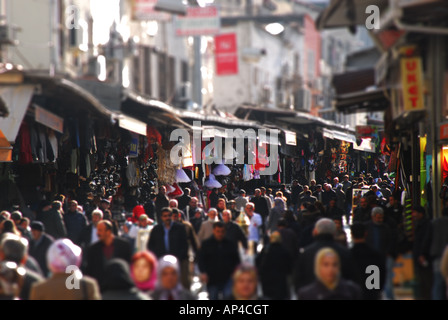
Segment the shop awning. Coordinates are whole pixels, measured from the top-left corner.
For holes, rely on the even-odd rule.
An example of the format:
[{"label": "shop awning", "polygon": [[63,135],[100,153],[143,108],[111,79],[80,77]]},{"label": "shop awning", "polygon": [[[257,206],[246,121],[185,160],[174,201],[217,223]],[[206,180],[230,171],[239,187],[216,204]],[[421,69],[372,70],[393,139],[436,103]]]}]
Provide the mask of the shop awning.
[{"label": "shop awning", "polygon": [[179,115],[179,111],[167,104],[161,101],[144,97],[130,90],[123,91],[123,99],[121,103],[121,111],[143,122],[149,123],[150,122],[157,123],[161,126],[168,127],[174,127],[192,129],[191,125],[181,119]]},{"label": "shop awning", "polygon": [[336,130],[332,130],[325,128],[323,128],[323,136],[330,139],[335,139],[347,142],[354,143],[355,145],[356,141],[356,138],[354,134],[352,134]]},{"label": "shop awning", "polygon": [[129,131],[145,136],[147,135],[147,124],[139,120],[129,116],[123,114],[119,114],[118,116],[117,114],[118,123],[120,127]]},{"label": "shop awning", "polygon": [[0,162],[11,162],[12,160],[12,150],[13,148],[1,130],[0,131]]}]

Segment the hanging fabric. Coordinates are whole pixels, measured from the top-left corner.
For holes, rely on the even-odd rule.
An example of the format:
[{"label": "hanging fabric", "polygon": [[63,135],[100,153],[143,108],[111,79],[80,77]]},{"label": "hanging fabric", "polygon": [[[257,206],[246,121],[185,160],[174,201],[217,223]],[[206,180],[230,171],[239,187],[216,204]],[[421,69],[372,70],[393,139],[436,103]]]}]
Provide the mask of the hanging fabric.
[{"label": "hanging fabric", "polygon": [[24,122],[23,122],[19,130],[19,135],[18,133],[19,139],[20,148],[19,151],[19,163],[22,164],[28,164],[33,162],[32,149],[31,145],[30,130],[28,123]]}]

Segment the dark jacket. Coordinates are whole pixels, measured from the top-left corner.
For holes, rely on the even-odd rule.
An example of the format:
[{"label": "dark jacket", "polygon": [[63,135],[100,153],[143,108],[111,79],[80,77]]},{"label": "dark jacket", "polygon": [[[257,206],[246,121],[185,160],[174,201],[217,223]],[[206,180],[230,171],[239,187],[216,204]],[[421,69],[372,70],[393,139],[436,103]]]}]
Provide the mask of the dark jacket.
[{"label": "dark jacket", "polygon": [[169,205],[169,200],[167,196],[164,196],[160,194],[156,197],[154,204],[155,204],[156,212],[157,223],[161,223],[161,211],[164,207],[168,207]]},{"label": "dark jacket", "polygon": [[214,236],[212,236],[203,242],[198,254],[198,266],[201,273],[207,273],[209,281],[208,284],[213,285],[221,285],[226,283],[231,277],[235,269],[240,264],[240,257],[236,243],[226,238],[221,241],[217,241]]},{"label": "dark jacket", "polygon": [[372,221],[366,222],[367,230],[367,234],[366,243],[370,245],[373,248],[377,250],[382,254],[386,256],[389,255],[395,257],[397,252],[396,237],[393,233],[391,228],[385,223],[379,224],[381,225],[377,225]]},{"label": "dark jacket", "polygon": [[255,196],[250,199],[250,202],[254,203],[255,207],[255,212],[260,214],[264,221],[269,214],[269,204],[266,198],[262,196],[259,197],[255,197]]},{"label": "dark jacket", "polygon": [[162,257],[169,254],[173,255],[180,260],[188,259],[188,246],[187,235],[185,227],[181,224],[177,222],[173,222],[169,231],[169,251],[165,246],[164,236],[165,234],[165,229],[163,224],[159,224],[154,227],[151,233],[147,246],[148,250],[152,251],[158,258]]},{"label": "dark jacket", "polygon": [[33,239],[29,245],[29,255],[35,258],[39,265],[45,277],[48,277],[49,271],[47,264],[47,251],[48,249],[54,241],[54,238],[44,233],[43,232],[41,238],[37,241]]},{"label": "dark jacket", "polygon": [[248,243],[247,238],[240,226],[236,223],[232,221],[229,221],[231,222],[225,224],[226,234],[225,233],[226,238],[230,239],[238,244],[238,242],[241,242],[243,247],[246,249],[248,248]]},{"label": "dark jacket", "polygon": [[34,283],[39,283],[45,281],[45,278],[40,275],[37,273],[25,267],[26,273],[24,277],[24,282],[22,288],[20,292],[19,297],[21,300],[28,300],[30,299],[31,289]]},{"label": "dark jacket", "polygon": [[[88,246],[83,259],[83,265],[84,273],[96,279],[102,291],[103,287],[104,272],[107,260],[103,252],[104,244],[101,240],[96,242]],[[131,246],[129,242],[124,239],[119,237],[115,237],[113,241],[113,249],[114,247],[112,258],[121,258],[130,264],[133,251]]]},{"label": "dark jacket", "polygon": [[300,300],[362,300],[362,295],[361,288],[355,283],[344,279],[340,279],[338,285],[334,290],[330,290],[318,280],[298,290],[297,297]]},{"label": "dark jacket", "polygon": [[88,225],[84,227],[80,235],[79,240],[79,246],[83,249],[87,248],[91,243],[92,241],[92,231],[93,225],[94,224],[90,223]]},{"label": "dark jacket", "polygon": [[316,255],[319,250],[325,247],[329,247],[335,250],[339,256],[341,264],[341,276],[346,279],[354,281],[355,283],[359,283],[360,275],[359,275],[350,252],[349,249],[334,241],[333,235],[323,234],[314,237],[313,243],[303,249],[298,258],[295,269],[295,288],[297,290],[315,281],[314,266],[314,260]]},{"label": "dark jacket", "polygon": [[363,209],[360,205],[353,210],[353,223],[358,222],[367,222],[371,220],[371,208],[369,207]]},{"label": "dark jacket", "polygon": [[432,236],[430,251],[431,259],[441,258],[445,249],[448,244],[448,217],[443,216],[432,221],[432,228],[431,232]]},{"label": "dark jacket", "polygon": [[422,218],[422,219],[416,222],[415,225],[414,237],[413,250],[412,250],[414,261],[418,261],[418,256],[424,256],[426,260],[430,261],[430,256],[431,234],[431,224],[430,220],[426,218]]},{"label": "dark jacket", "polygon": [[289,253],[281,243],[271,243],[263,249],[261,253],[257,258],[257,266],[264,296],[267,298],[275,300],[287,300],[290,296],[290,290],[288,282],[288,276],[292,270],[292,259]]},{"label": "dark jacket", "polygon": [[67,232],[65,224],[63,217],[59,211],[53,208],[51,210],[39,212],[36,216],[36,220],[40,221],[44,224],[46,233],[51,236],[55,239],[63,238],[67,237]]},{"label": "dark jacket", "polygon": [[151,298],[146,294],[140,291],[136,286],[130,275],[130,269],[127,262],[119,258],[115,258],[108,261],[105,267],[104,274],[104,279],[102,296],[102,300],[151,300]]},{"label": "dark jacket", "polygon": [[[374,249],[366,243],[355,243],[350,251],[355,262],[358,270],[361,276],[359,285],[361,286],[363,293],[363,300],[377,300],[381,299],[381,293],[384,287],[386,277],[385,260],[385,256],[378,251]],[[378,266],[380,273],[380,289],[368,289],[365,284],[367,279],[370,275],[370,273],[366,273],[366,268],[371,265]]]},{"label": "dark jacket", "polygon": [[324,206],[327,206],[329,203],[331,199],[337,199],[337,195],[335,191],[332,189],[331,189],[327,191],[326,190],[322,192],[322,202]]},{"label": "dark jacket", "polygon": [[68,211],[64,216],[64,220],[67,231],[67,238],[69,238],[74,243],[78,245],[79,245],[80,237],[83,230],[87,225],[88,224],[87,219],[82,213],[76,212],[72,212]]}]

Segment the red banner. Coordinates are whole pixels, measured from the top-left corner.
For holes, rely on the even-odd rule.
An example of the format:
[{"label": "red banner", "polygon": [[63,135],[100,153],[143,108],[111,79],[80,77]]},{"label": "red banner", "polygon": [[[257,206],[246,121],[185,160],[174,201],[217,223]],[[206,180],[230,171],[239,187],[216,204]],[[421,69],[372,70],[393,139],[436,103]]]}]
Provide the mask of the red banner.
[{"label": "red banner", "polygon": [[237,45],[236,36],[235,32],[230,34],[226,34],[215,36],[215,45],[216,75],[229,75],[238,74],[238,62]]}]

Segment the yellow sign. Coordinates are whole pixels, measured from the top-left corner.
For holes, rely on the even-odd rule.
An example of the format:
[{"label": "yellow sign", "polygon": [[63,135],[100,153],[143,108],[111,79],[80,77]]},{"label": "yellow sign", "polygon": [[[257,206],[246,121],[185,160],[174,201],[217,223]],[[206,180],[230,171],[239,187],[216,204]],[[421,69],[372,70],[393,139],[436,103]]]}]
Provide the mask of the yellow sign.
[{"label": "yellow sign", "polygon": [[401,59],[401,78],[403,94],[404,111],[410,111],[423,110],[425,107],[424,103],[423,84],[422,67],[421,58],[417,57],[407,57]]}]

